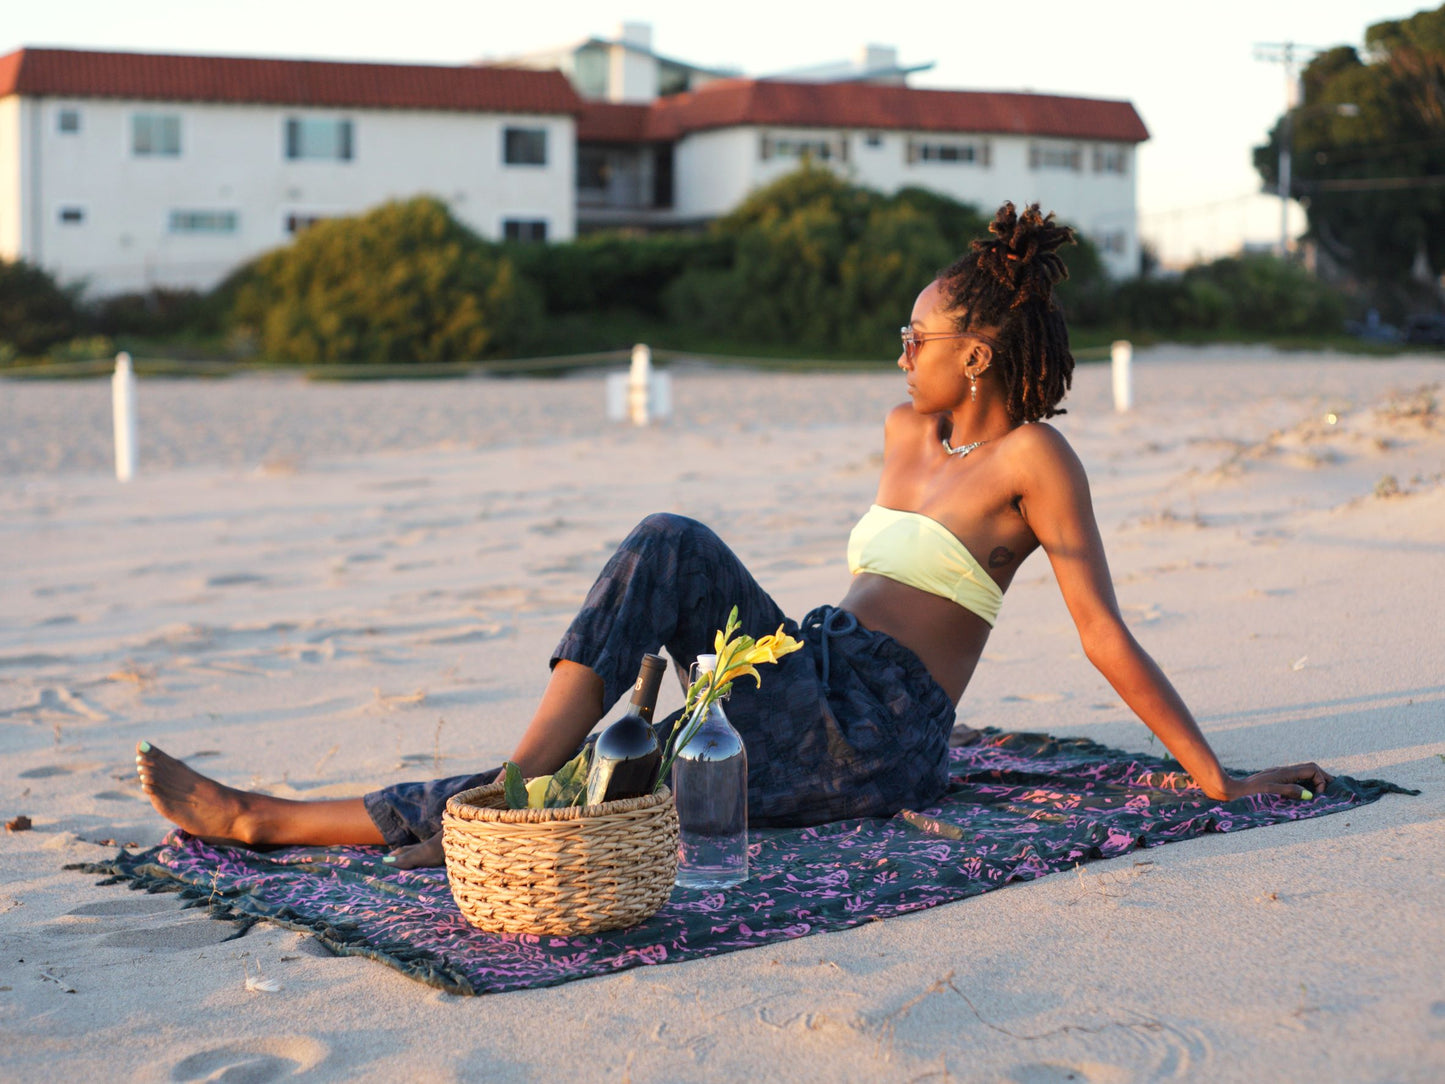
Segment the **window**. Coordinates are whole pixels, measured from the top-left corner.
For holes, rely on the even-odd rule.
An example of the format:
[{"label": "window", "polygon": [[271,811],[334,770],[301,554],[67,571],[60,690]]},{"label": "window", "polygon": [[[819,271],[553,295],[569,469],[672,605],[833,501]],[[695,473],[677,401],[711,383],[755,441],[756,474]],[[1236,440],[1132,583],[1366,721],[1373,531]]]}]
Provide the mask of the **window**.
[{"label": "window", "polygon": [[1125,149],[1118,147],[1096,147],[1093,151],[1093,172],[1101,172],[1123,174],[1127,173],[1127,155]]},{"label": "window", "polygon": [[286,216],[285,223],[285,231],[289,234],[294,235],[324,220],[327,216],[313,214],[291,213]]},{"label": "window", "polygon": [[135,114],[132,119],[132,153],[137,156],[180,156],[180,117],[175,115],[151,114]]},{"label": "window", "polygon": [[69,206],[60,208],[59,215],[59,219],[60,223],[68,225],[77,225],[83,223],[85,215],[83,208],[72,206]]},{"label": "window", "polygon": [[547,224],[545,220],[537,219],[506,219],[503,223],[503,232],[505,240],[516,242],[545,242],[547,238]]},{"label": "window", "polygon": [[287,118],[285,129],[285,155],[288,160],[317,160],[348,161],[353,158],[353,125],[351,120],[326,118]]},{"label": "window", "polygon": [[836,157],[839,161],[847,161],[847,137],[835,139],[780,137],[764,134],[760,137],[759,154],[761,160],[766,161],[776,158],[783,159],[801,159],[805,157],[820,161],[829,161]]},{"label": "window", "polygon": [[504,131],[504,163],[511,165],[546,165],[546,129],[538,129],[507,127]]},{"label": "window", "polygon": [[170,212],[169,227],[171,233],[232,234],[238,230],[238,213],[233,211],[174,210]]},{"label": "window", "polygon": [[57,131],[64,134],[74,134],[79,132],[81,127],[80,114],[78,110],[72,109],[61,109],[57,117]]},{"label": "window", "polygon": [[1103,234],[1099,237],[1100,247],[1105,253],[1113,255],[1124,255],[1126,247],[1126,235],[1124,231],[1118,230]]},{"label": "window", "polygon": [[908,146],[908,161],[910,165],[919,162],[934,162],[956,164],[981,164],[985,166],[989,165],[989,144],[981,143],[950,141],[946,142],[938,141],[927,142],[918,140],[910,140]]},{"label": "window", "polygon": [[608,159],[608,152],[600,148],[582,146],[577,149],[576,167],[577,173],[577,187],[584,190],[604,192],[608,187],[611,171]]},{"label": "window", "polygon": [[1035,144],[1030,146],[1030,168],[1035,170],[1044,169],[1058,169],[1080,171],[1082,156],[1078,146],[1050,144]]},{"label": "window", "polygon": [[884,141],[883,133],[874,131],[876,132],[868,132],[865,137],[865,143],[870,148],[877,148],[882,146]]}]

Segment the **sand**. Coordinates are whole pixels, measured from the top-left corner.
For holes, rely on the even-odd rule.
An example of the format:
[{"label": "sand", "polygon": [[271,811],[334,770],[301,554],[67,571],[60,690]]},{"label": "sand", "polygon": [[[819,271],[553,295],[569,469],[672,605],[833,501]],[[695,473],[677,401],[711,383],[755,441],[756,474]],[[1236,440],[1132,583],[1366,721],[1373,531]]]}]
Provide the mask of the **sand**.
[{"label": "sand", "polygon": [[[264,922],[235,942],[227,923],[60,868],[114,853],[102,840],[153,845],[166,829],[134,784],[131,746],[146,737],[226,781],[294,797],[355,796],[380,783],[472,770],[505,756],[528,719],[551,648],[612,546],[649,510],[683,511],[715,525],[790,613],[843,595],[845,533],[874,495],[883,412],[904,396],[897,374],[788,376],[678,369],[673,419],[644,431],[605,422],[602,377],[328,385],[284,375],[140,383],[140,474],[127,486],[110,477],[107,382],[0,382],[0,813],[32,817],[33,831],[0,835],[0,1074],[6,1079],[271,1080],[304,1073],[318,1079],[1091,1081],[1308,1079],[1423,1082],[1445,1076],[1445,483],[1445,361],[1159,348],[1136,355],[1136,410],[1113,414],[1106,367],[1082,368],[1060,426],[1087,465],[1122,608],[1139,638],[1170,673],[1227,765],[1243,768],[1306,760],[1423,790],[1336,816],[1151,849],[915,915],[706,960],[631,971],[549,989],[472,998],[447,996],[366,959],[328,957],[305,936]],[[1043,556],[1021,570],[959,717],[970,724],[1074,734],[1142,752],[1160,749],[1085,660]],[[247,991],[258,967],[280,990]]]}]

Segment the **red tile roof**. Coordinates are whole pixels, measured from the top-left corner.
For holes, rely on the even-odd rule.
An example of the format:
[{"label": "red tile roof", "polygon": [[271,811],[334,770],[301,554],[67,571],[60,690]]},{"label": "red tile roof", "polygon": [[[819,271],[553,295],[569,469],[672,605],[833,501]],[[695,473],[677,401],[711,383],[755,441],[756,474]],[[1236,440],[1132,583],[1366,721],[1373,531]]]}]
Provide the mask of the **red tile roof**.
[{"label": "red tile roof", "polygon": [[584,142],[624,143],[648,141],[648,130],[652,107],[645,104],[625,104],[597,101],[586,101],[577,120],[577,140]]},{"label": "red tile roof", "polygon": [[10,95],[114,98],[338,107],[569,114],[578,116],[578,139],[589,142],[668,141],[691,132],[735,126],[789,126],[1011,134],[1138,143],[1150,137],[1143,122],[1130,102],[1022,93],[931,90],[861,83],[796,83],[742,79],[718,80],[690,93],[664,98],[646,106],[582,101],[561,72],[471,65],[462,67],[124,53],[29,48],[0,57],[0,98]]},{"label": "red tile roof", "polygon": [[0,98],[12,95],[129,99],[335,107],[566,114],[578,114],[583,103],[561,72],[498,67],[414,65],[125,53],[27,48],[0,57]]},{"label": "red tile roof", "polygon": [[715,81],[693,92],[657,100],[650,108],[644,137],[651,140],[674,139],[689,132],[744,125],[849,128],[1022,135],[1137,143],[1149,139],[1148,131],[1131,102],[1012,92],[926,90],[900,86],[859,83],[795,83],[742,79]]}]

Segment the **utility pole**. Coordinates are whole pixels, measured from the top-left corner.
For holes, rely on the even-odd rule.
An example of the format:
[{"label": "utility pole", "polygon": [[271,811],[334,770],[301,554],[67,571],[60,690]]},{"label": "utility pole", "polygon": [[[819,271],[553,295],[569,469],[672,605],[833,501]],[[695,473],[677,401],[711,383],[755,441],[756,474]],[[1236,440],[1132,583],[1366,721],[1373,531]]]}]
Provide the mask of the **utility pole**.
[{"label": "utility pole", "polygon": [[1277,177],[1277,189],[1280,201],[1280,233],[1279,252],[1281,260],[1287,260],[1289,255],[1289,205],[1292,181],[1291,168],[1293,117],[1298,89],[1298,67],[1301,61],[1313,56],[1318,49],[1287,41],[1280,43],[1256,43],[1255,58],[1266,62],[1283,64],[1285,76],[1285,108],[1281,125]]}]

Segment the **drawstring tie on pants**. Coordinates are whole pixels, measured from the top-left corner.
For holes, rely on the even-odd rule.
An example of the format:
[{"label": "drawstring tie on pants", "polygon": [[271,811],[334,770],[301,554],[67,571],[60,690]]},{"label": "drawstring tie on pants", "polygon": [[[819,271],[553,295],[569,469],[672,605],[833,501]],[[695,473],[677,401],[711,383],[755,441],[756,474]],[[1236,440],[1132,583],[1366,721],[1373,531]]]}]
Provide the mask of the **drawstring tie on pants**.
[{"label": "drawstring tie on pants", "polygon": [[825,696],[830,692],[829,678],[830,670],[829,642],[832,638],[847,635],[856,630],[859,626],[856,616],[849,611],[829,606],[822,606],[812,611],[805,617],[802,627],[807,630],[816,630],[819,634],[821,653],[821,684]]}]

